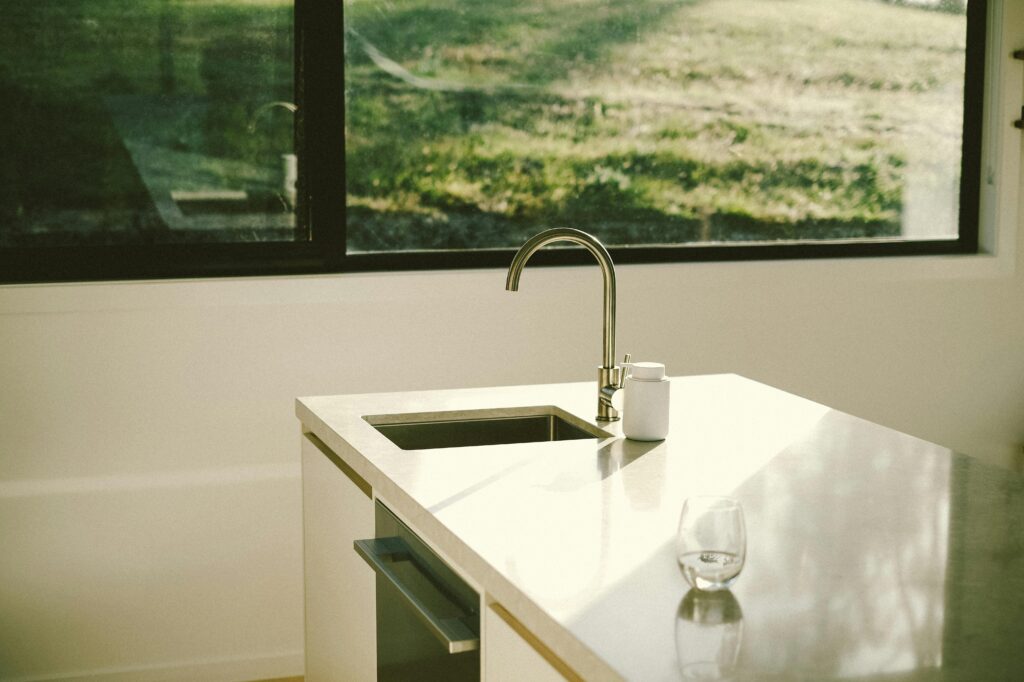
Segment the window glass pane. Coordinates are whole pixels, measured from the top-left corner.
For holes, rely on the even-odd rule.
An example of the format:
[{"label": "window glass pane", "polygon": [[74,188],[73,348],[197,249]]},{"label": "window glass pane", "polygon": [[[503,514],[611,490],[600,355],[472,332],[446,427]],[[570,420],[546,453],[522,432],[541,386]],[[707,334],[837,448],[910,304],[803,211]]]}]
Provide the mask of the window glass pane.
[{"label": "window glass pane", "polygon": [[613,245],[854,239],[953,239],[957,238],[966,32],[964,0],[393,0],[345,0],[347,240],[349,252],[512,247],[543,227],[568,226],[588,230]]},{"label": "window glass pane", "polygon": [[293,8],[289,0],[16,0],[4,3],[4,20],[0,24],[0,150],[0,246],[295,240],[293,125]]}]

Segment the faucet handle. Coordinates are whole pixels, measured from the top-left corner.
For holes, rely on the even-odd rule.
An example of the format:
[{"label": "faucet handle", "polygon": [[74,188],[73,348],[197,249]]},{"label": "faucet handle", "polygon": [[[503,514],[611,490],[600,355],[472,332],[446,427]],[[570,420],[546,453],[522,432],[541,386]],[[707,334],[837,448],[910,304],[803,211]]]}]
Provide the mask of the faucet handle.
[{"label": "faucet handle", "polygon": [[617,388],[621,389],[624,388],[624,383],[631,368],[631,353],[626,353],[623,361],[619,366]]}]

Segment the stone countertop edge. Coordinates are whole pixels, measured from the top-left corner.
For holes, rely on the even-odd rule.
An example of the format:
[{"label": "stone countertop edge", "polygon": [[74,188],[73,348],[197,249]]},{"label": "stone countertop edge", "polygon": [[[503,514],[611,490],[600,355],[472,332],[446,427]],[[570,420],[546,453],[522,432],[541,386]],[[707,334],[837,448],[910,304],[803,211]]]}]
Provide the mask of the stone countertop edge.
[{"label": "stone countertop edge", "polygon": [[[422,409],[424,403],[436,403],[439,396],[469,396],[465,409],[503,409],[551,404],[581,418],[587,413],[579,409],[579,403],[595,402],[593,382],[571,383],[474,389],[447,389],[440,391],[420,391],[301,397],[295,400],[295,412],[302,424],[302,433],[312,433],[368,483],[378,498],[414,528],[447,561],[455,566],[485,593],[485,604],[498,602],[557,655],[575,672],[584,679],[598,681],[620,681],[626,679],[513,584],[502,572],[491,565],[432,513],[410,495],[379,466],[380,456],[402,451],[388,443],[384,452],[375,446],[386,441],[363,419],[363,415],[426,411],[445,411],[454,407],[448,404],[435,410]],[[332,402],[354,406],[360,402],[375,409],[361,409],[356,418],[361,425],[355,433],[342,435],[321,416]],[[573,406],[566,406],[563,401],[536,400],[550,393],[563,394],[567,391],[578,394],[583,400],[573,400]],[[598,426],[617,437],[621,436],[619,423]],[[410,399],[417,404],[417,409],[406,409]],[[514,394],[511,400],[502,400],[502,394]],[[595,419],[591,417],[583,420],[595,426]]]}]

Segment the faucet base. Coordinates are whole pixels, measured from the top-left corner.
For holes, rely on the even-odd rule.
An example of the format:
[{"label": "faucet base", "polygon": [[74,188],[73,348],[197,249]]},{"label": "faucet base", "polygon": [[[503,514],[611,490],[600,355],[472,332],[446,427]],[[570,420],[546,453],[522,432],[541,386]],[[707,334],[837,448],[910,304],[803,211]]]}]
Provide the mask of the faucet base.
[{"label": "faucet base", "polygon": [[612,399],[616,392],[621,389],[621,382],[622,368],[618,366],[612,367],[606,367],[600,366],[598,370],[598,387],[599,387],[597,420],[607,422],[620,420],[620,412],[613,405]]}]

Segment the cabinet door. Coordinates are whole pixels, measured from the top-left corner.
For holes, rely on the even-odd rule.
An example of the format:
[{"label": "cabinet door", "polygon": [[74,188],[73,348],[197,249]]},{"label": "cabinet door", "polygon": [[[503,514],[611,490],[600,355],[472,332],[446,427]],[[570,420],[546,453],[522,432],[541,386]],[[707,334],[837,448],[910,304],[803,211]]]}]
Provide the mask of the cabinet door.
[{"label": "cabinet door", "polygon": [[581,679],[559,659],[541,642],[499,604],[493,604],[486,610],[484,636],[484,682],[520,682],[527,679],[533,682],[562,682]]},{"label": "cabinet door", "polygon": [[370,486],[313,435],[307,433],[302,440],[302,469],[304,546],[306,682],[376,682],[376,664],[375,579],[372,571],[353,550],[354,540],[374,537],[374,510]]}]

